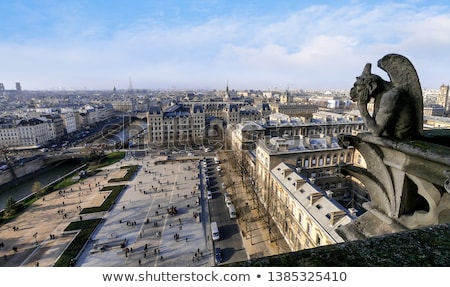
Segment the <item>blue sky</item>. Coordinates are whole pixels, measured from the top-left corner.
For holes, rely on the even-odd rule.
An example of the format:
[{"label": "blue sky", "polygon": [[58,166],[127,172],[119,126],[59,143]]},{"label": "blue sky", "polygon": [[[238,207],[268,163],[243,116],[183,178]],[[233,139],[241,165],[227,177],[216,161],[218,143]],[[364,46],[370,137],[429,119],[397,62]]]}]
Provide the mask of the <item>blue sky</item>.
[{"label": "blue sky", "polygon": [[133,88],[164,89],[224,89],[228,82],[230,89],[349,89],[367,62],[373,63],[373,72],[388,80],[387,75],[376,67],[376,61],[387,53],[401,53],[412,61],[419,75],[422,87],[436,89],[450,81],[450,6],[446,1],[420,0],[398,1],[303,1],[291,0],[256,1],[195,0],[189,1],[65,0],[18,0],[14,1],[0,0],[1,21],[0,30],[0,82],[11,90],[20,81],[24,90],[65,88],[70,89],[128,89],[130,77]]}]

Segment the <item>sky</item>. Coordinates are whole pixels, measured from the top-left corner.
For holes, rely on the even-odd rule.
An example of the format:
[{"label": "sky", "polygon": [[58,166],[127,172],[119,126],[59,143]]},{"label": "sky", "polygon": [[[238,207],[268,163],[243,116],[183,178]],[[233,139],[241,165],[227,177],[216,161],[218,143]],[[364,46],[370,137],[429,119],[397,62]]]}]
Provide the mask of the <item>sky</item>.
[{"label": "sky", "polygon": [[92,90],[101,89],[134,89],[225,89],[228,84],[230,89],[293,90],[350,89],[366,63],[372,63],[372,72],[388,80],[389,76],[375,65],[385,54],[396,53],[406,56],[416,68],[423,88],[435,89],[450,83],[450,4],[445,0],[368,1],[348,0],[321,1],[275,0],[270,1],[192,0],[139,1],[117,0],[102,1],[92,0],[0,0],[1,21],[0,28],[0,82],[8,89],[15,89],[15,82],[20,82],[23,90],[82,89]]}]

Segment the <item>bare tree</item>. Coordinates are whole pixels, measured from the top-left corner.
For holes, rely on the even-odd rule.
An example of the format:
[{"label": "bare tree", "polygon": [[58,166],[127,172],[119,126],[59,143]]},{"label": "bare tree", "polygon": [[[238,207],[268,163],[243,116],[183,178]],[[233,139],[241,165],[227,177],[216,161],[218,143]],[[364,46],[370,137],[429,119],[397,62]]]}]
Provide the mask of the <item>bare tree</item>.
[{"label": "bare tree", "polygon": [[42,186],[41,182],[37,181],[35,181],[32,186],[32,192],[38,194],[36,195],[40,195],[41,192],[42,194]]}]

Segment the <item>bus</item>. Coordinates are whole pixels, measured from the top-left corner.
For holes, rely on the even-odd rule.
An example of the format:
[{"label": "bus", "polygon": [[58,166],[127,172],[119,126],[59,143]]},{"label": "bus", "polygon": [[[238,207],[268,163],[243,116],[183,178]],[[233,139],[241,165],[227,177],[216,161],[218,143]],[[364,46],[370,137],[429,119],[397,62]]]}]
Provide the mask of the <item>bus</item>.
[{"label": "bus", "polygon": [[236,210],[234,204],[233,205],[232,203],[228,205],[229,216],[231,220],[232,219],[236,218]]},{"label": "bus", "polygon": [[212,222],[211,225],[211,232],[213,241],[218,241],[220,238],[219,232],[217,224],[217,222]]}]

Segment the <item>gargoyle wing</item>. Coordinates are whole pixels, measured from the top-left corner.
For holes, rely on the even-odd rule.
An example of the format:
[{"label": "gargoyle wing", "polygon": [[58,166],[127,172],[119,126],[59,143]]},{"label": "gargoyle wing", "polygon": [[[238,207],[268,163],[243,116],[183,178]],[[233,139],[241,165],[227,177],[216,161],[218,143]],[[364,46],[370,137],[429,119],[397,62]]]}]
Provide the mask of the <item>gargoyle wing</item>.
[{"label": "gargoyle wing", "polygon": [[415,112],[418,118],[417,123],[417,130],[421,136],[422,135],[423,129],[423,101],[422,90],[417,72],[411,62],[404,56],[397,54],[388,54],[380,59],[376,65],[387,73],[391,81],[394,86],[403,89],[407,94],[411,96],[411,102],[413,100]]}]

